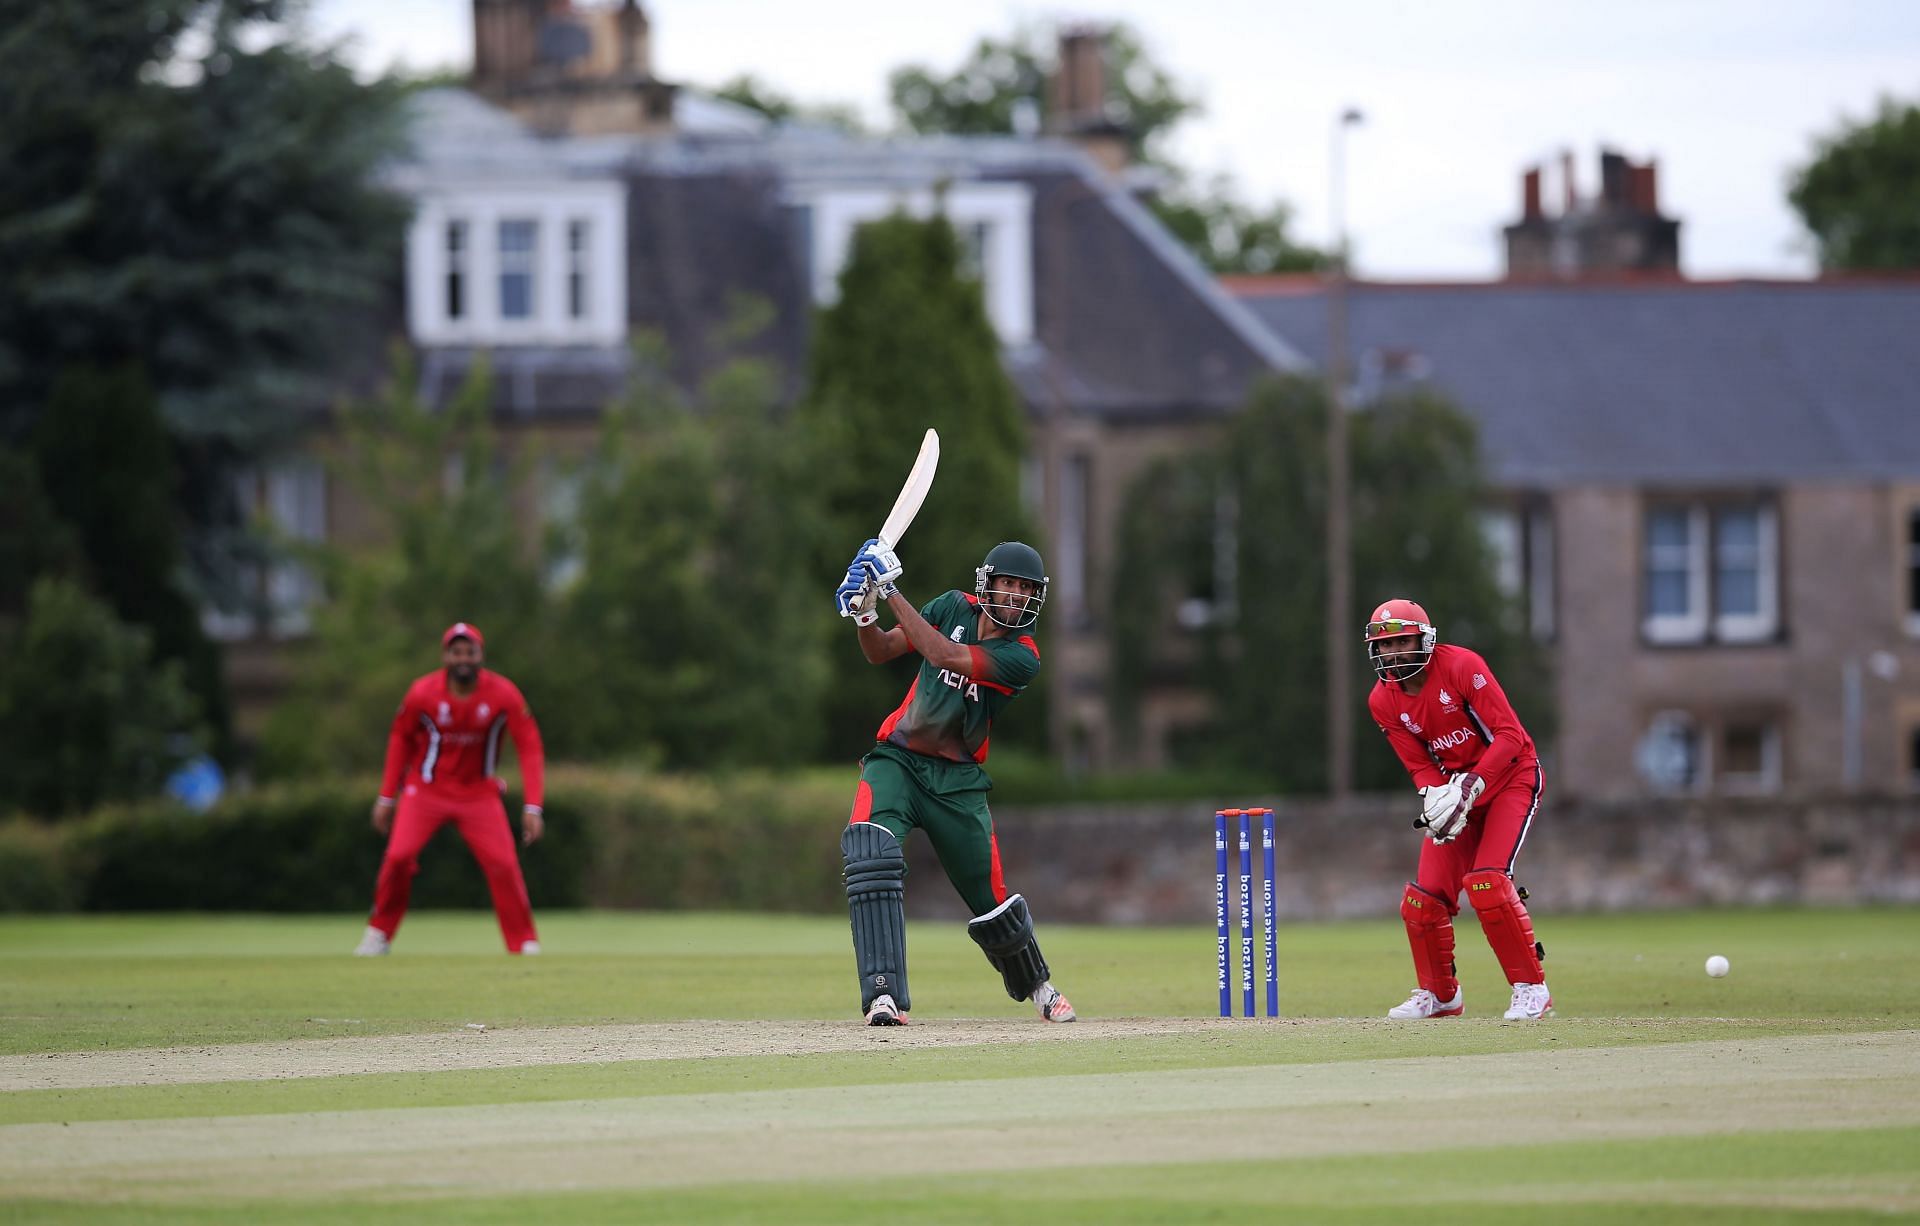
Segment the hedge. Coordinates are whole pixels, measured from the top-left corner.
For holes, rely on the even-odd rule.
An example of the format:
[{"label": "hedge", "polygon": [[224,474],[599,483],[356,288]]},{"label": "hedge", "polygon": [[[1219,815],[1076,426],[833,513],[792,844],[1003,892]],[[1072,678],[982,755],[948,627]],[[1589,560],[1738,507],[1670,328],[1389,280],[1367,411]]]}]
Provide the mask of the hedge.
[{"label": "hedge", "polygon": [[[562,766],[550,772],[546,799],[547,835],[520,855],[535,906],[831,912],[844,908],[837,837],[851,800],[852,771],[789,776],[747,772],[717,778]],[[233,794],[205,814],[160,802],[109,809],[52,826],[20,818],[0,826],[0,910],[161,910],[337,911],[368,909],[384,843],[367,824],[374,781],[335,778]],[[423,854],[413,904],[426,907],[486,907],[485,880],[450,826],[438,832]]]}]

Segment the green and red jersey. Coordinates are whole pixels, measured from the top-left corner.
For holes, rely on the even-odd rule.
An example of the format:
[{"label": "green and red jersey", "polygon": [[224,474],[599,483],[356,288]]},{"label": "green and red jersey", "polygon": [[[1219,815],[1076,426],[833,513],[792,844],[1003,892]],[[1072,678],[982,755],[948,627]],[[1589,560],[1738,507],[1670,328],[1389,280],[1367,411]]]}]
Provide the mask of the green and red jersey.
[{"label": "green and red jersey", "polygon": [[937,667],[925,659],[902,704],[883,722],[875,738],[881,743],[924,756],[967,765],[985,762],[993,719],[1039,675],[1040,655],[1032,636],[1020,632],[984,640],[979,636],[979,605],[976,597],[954,589],[934,599],[921,609],[922,616],[949,640],[971,647],[972,662],[964,674]]}]

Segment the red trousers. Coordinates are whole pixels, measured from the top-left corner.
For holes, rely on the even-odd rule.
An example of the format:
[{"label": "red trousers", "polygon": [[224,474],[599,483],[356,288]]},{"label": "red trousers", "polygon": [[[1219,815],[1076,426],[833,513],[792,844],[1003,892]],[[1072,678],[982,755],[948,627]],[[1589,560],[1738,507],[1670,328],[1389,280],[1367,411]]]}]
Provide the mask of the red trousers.
[{"label": "red trousers", "polygon": [[1450,911],[1456,911],[1465,876],[1474,870],[1491,870],[1510,874],[1538,806],[1542,782],[1538,765],[1523,766],[1499,793],[1485,799],[1472,811],[1465,829],[1455,840],[1441,845],[1423,838],[1415,882],[1421,889],[1446,901]]},{"label": "red trousers", "polygon": [[378,876],[370,925],[393,937],[405,915],[421,850],[442,825],[453,822],[485,874],[498,920],[508,951],[518,954],[525,943],[537,939],[528,895],[504,806],[497,794],[454,798],[410,783],[399,799],[385,855]]}]

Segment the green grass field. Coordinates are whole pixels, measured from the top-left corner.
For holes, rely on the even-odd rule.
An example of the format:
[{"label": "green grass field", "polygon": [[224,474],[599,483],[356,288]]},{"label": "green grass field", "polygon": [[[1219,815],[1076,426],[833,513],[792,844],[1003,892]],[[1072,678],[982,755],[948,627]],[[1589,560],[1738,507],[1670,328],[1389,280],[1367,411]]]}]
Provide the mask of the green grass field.
[{"label": "green grass field", "polygon": [[[816,917],[543,913],[541,959],[507,959],[487,914],[416,914],[387,960],[351,959],[356,916],[159,916],[0,918],[0,1220],[119,1222],[912,1222],[1477,1221],[1514,1210],[1564,1221],[1842,1221],[1920,1215],[1920,910],[1864,910],[1539,917],[1558,1014],[1539,1025],[1501,1022],[1506,987],[1470,920],[1460,934],[1469,1018],[1404,1026],[1379,1020],[1412,984],[1398,922],[1284,926],[1280,946],[1282,1022],[1215,1019],[1211,931],[1043,927],[1048,959],[1085,1020],[1050,1028],[1010,1001],[958,924],[913,924],[914,1025],[899,1031],[860,1027],[844,920]],[[1731,976],[1709,980],[1701,964],[1713,952],[1731,958]]]}]

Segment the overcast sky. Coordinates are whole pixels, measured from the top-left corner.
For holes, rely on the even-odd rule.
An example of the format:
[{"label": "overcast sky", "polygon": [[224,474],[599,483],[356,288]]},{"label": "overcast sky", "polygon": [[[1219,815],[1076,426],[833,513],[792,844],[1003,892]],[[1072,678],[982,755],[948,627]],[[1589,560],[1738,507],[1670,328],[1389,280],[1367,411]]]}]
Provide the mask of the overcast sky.
[{"label": "overcast sky", "polygon": [[[1657,159],[1662,209],[1682,219],[1682,265],[1691,276],[1805,276],[1813,270],[1809,247],[1784,195],[1791,168],[1806,162],[1818,136],[1871,114],[1884,94],[1920,103],[1920,0],[1387,0],[1102,0],[1071,9],[1001,2],[911,4],[865,0],[642,0],[653,26],[654,71],[666,80],[710,87],[747,72],[800,101],[854,103],[876,127],[887,123],[886,75],[906,62],[951,71],[982,35],[1004,36],[1026,22],[1123,20],[1138,30],[1151,54],[1206,111],[1178,127],[1168,152],[1201,175],[1230,174],[1250,199],[1292,203],[1299,237],[1322,244],[1330,237],[1330,133],[1342,107],[1360,107],[1367,120],[1347,137],[1347,217],[1360,274],[1387,279],[1495,277],[1502,271],[1498,227],[1517,214],[1522,169],[1572,148],[1582,191],[1596,187],[1598,147],[1606,143],[1636,160]],[[354,60],[364,68],[468,66],[471,56],[471,0],[311,0],[318,34],[354,39]]]}]

